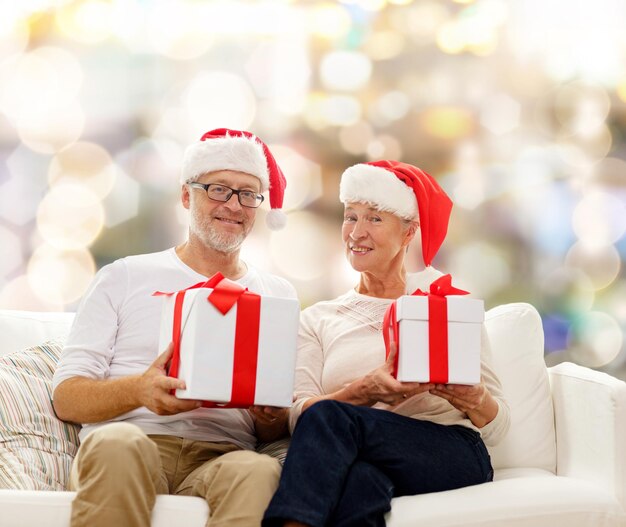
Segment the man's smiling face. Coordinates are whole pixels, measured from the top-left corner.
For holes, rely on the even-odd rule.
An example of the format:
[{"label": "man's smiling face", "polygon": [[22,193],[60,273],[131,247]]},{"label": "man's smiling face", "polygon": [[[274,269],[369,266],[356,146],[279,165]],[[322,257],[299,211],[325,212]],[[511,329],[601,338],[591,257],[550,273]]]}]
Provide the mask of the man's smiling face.
[{"label": "man's smiling face", "polygon": [[[212,201],[204,190],[183,185],[183,205],[191,211],[190,232],[207,246],[217,251],[227,253],[238,250],[252,228],[256,217],[256,208],[242,207],[237,195],[233,194],[227,202]],[[259,194],[261,184],[258,178],[246,173],[228,170],[224,170],[206,174],[198,178],[197,182],[205,184],[220,184],[236,190],[248,190]]]}]

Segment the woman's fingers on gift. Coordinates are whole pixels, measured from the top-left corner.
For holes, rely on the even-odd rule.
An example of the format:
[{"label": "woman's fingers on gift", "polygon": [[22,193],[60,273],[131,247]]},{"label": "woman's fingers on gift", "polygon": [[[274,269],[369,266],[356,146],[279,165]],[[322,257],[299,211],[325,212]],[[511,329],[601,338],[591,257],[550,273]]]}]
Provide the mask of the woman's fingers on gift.
[{"label": "woman's fingers on gift", "polygon": [[392,372],[394,368],[397,354],[397,347],[396,343],[392,341],[389,345],[389,355],[387,356],[385,364],[390,372]]},{"label": "woman's fingers on gift", "polygon": [[477,407],[481,402],[484,396],[484,385],[480,384],[476,385],[452,385],[436,384],[434,388],[430,390],[431,394],[436,395],[445,399],[457,408],[463,411],[471,410]]},{"label": "woman's fingers on gift", "polygon": [[262,406],[256,405],[249,408],[252,414],[259,420],[267,424],[273,423],[282,418],[286,418],[287,414],[287,410],[285,408],[281,408],[269,406]]}]

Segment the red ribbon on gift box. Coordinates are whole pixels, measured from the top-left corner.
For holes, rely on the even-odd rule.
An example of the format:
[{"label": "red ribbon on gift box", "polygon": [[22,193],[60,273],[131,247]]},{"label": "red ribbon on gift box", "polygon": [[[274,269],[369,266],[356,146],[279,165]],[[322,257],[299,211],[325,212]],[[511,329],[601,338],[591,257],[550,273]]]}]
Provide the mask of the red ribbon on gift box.
[{"label": "red ribbon on gift box", "polygon": [[[223,315],[227,314],[233,306],[237,303],[236,330],[234,349],[233,382],[230,402],[222,404],[204,401],[202,406],[210,408],[245,408],[254,404],[258,356],[257,357],[259,330],[261,297],[238,284],[225,278],[221,273],[217,273],[205,282],[201,282],[183,290],[173,293],[155,292],[153,296],[163,295],[167,296],[176,295],[174,308],[173,327],[173,353],[168,372],[169,376],[178,378],[180,363],[180,342],[182,330],[182,310],[186,291],[198,288],[206,288],[213,289],[207,298]],[[173,396],[176,390],[172,390]]]},{"label": "red ribbon on gift box", "polygon": [[[465,295],[469,292],[456,288],[451,284],[451,274],[445,274],[430,284],[429,294],[418,289],[411,296],[427,296],[429,315],[428,323],[429,331],[429,382],[445,384],[448,382],[448,333],[447,296],[452,295]],[[396,304],[394,300],[388,308],[383,319],[383,336],[387,358],[390,352],[391,333],[397,349],[392,376],[397,377],[398,363],[398,357],[400,352],[398,338],[399,331],[396,315]]]}]

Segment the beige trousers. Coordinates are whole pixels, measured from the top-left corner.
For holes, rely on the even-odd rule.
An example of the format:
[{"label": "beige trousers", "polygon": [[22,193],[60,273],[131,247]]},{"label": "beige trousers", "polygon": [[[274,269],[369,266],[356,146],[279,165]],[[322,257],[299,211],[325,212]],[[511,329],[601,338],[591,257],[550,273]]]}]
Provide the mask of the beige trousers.
[{"label": "beige trousers", "polygon": [[264,512],[278,485],[280,465],[274,458],[251,451],[242,450],[232,444],[212,443],[159,435],[148,436],[136,426],[128,423],[113,423],[93,431],[80,446],[71,471],[69,488],[78,492],[72,504],[71,527],[111,527],[149,527],[156,494],[172,494],[198,496],[207,500],[210,509],[209,527],[246,527],[259,526]]}]

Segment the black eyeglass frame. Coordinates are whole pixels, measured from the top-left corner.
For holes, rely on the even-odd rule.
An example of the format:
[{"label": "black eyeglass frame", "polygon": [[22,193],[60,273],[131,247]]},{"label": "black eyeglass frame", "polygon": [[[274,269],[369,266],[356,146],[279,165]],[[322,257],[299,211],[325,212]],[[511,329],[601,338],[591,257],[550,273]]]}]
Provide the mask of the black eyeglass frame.
[{"label": "black eyeglass frame", "polygon": [[[231,198],[233,194],[236,194],[240,205],[247,208],[258,208],[263,202],[265,198],[263,195],[249,190],[238,190],[219,183],[204,184],[197,182],[189,182],[188,185],[194,188],[203,189],[207,193],[207,197],[212,200],[218,202],[228,202]],[[226,199],[222,200],[216,199],[210,196],[208,192],[211,186],[218,186],[229,190],[231,192],[226,195]],[[240,193],[244,192],[255,195],[258,204],[253,206],[242,203]]]}]

